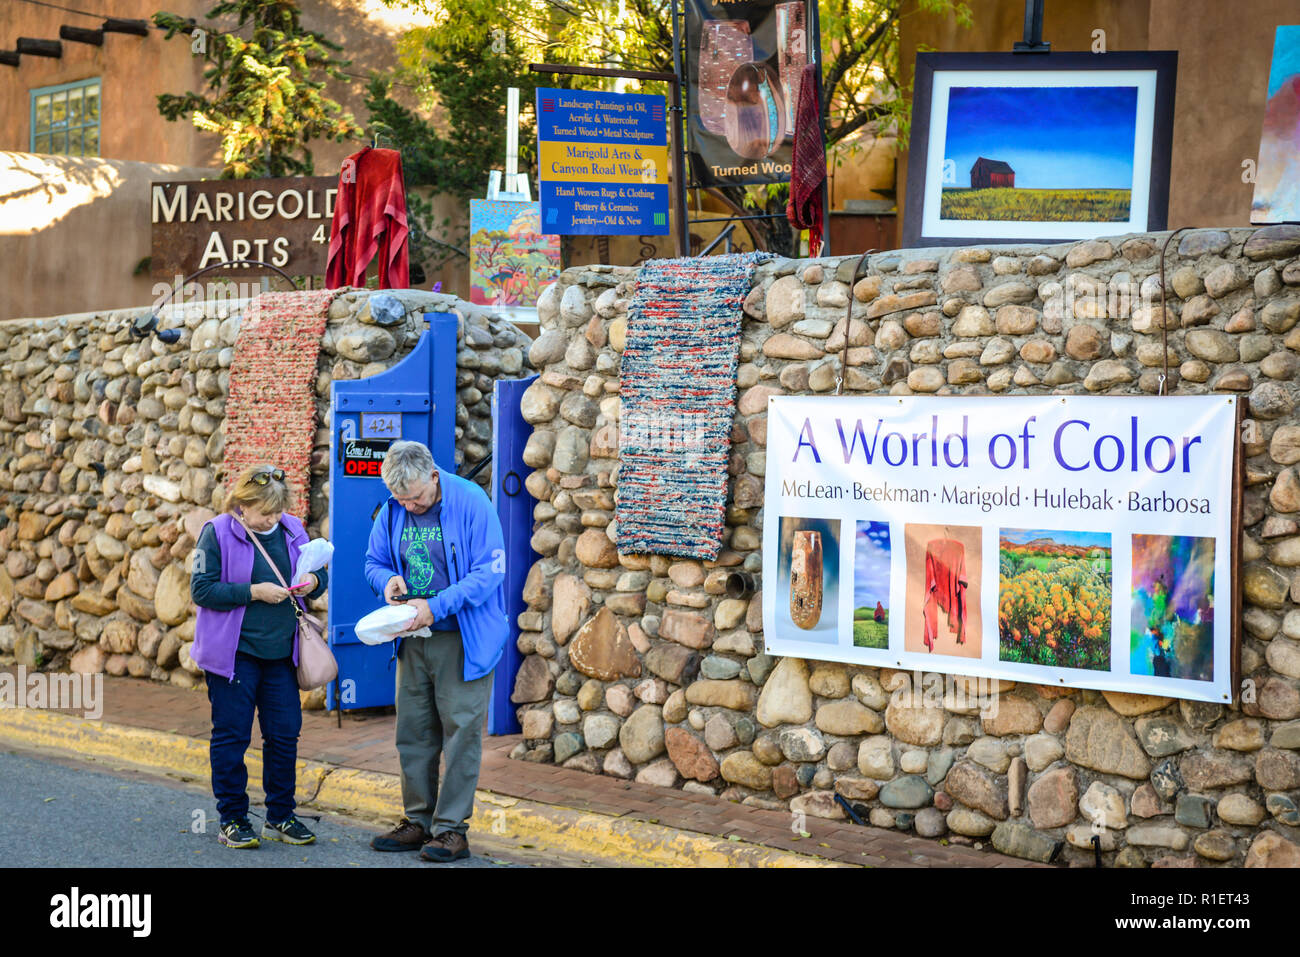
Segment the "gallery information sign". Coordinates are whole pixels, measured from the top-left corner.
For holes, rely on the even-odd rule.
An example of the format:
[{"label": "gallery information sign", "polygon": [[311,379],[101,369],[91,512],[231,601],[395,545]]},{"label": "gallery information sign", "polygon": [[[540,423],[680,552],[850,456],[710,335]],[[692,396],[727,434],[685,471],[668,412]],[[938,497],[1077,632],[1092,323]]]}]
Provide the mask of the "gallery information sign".
[{"label": "gallery information sign", "polygon": [[664,96],[653,95],[604,93],[538,88],[535,95],[538,122],[539,190],[543,233],[553,235],[665,235],[669,234],[669,160]]},{"label": "gallery information sign", "polygon": [[1237,399],[1230,397],[774,397],[769,403],[763,564],[765,645],[771,654],[1221,702],[1231,698],[1232,470]]}]

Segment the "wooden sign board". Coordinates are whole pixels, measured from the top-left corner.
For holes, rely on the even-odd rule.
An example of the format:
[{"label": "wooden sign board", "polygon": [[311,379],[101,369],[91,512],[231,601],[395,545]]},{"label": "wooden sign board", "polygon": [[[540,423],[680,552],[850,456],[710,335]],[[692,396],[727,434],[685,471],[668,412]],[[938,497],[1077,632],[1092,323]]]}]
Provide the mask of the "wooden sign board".
[{"label": "wooden sign board", "polygon": [[[151,275],[156,278],[184,277],[213,264],[236,259],[261,260],[293,276],[325,274],[337,177],[322,176],[235,180],[213,180],[152,183],[151,194]],[[248,265],[215,269],[208,275],[216,277],[240,277],[276,274],[271,268]]]}]

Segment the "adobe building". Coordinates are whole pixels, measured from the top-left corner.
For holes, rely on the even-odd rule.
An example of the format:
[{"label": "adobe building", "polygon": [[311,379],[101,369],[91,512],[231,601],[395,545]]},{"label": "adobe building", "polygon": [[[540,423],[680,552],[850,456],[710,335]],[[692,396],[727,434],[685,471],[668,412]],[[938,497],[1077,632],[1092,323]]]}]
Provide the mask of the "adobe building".
[{"label": "adobe building", "polygon": [[[104,30],[105,19],[15,0],[0,20],[0,93],[0,319],[137,306],[154,301],[154,279],[139,265],[150,253],[149,183],[216,177],[221,167],[219,138],[184,121],[169,122],[158,113],[157,96],[204,90],[204,57],[194,54],[190,38],[179,35],[170,40],[148,20],[159,9],[195,19],[200,27],[213,28],[204,13],[213,5],[207,0],[122,0],[111,5],[115,20]],[[330,80],[324,92],[365,125],[365,87],[368,71],[397,65],[396,41],[404,30],[429,18],[385,7],[379,0],[303,0],[302,25],[346,47],[340,56],[352,61],[343,80]],[[310,145],[317,175],[333,175],[359,144],[316,141]],[[62,27],[101,33],[89,42],[59,39]]]}]

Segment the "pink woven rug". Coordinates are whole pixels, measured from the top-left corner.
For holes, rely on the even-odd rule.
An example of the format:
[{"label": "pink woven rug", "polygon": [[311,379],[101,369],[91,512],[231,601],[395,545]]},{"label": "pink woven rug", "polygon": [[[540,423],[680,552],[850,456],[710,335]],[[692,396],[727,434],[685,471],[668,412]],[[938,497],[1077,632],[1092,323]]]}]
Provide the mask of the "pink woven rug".
[{"label": "pink woven rug", "polygon": [[294,497],[289,512],[307,523],[310,485],[309,467],[316,427],[315,381],[319,348],[332,300],[347,289],[262,293],[248,304],[240,327],[231,368],[226,409],[224,466],[226,490],[230,489],[242,470],[252,466],[265,465],[283,468]]}]

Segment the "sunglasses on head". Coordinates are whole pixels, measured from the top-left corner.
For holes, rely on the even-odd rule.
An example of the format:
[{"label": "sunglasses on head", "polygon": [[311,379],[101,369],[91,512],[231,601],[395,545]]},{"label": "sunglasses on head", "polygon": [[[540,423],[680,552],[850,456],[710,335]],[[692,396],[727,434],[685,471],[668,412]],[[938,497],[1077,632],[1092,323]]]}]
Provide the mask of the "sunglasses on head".
[{"label": "sunglasses on head", "polygon": [[283,469],[275,468],[253,474],[249,480],[256,484],[266,486],[272,478],[278,482],[283,482],[285,478],[285,473]]}]

